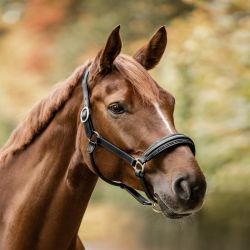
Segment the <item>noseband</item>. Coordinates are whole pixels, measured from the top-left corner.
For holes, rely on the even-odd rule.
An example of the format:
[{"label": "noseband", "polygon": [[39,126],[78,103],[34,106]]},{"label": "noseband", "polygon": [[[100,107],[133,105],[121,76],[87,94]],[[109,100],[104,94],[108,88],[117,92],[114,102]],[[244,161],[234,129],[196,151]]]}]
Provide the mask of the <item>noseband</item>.
[{"label": "noseband", "polygon": [[[195,156],[195,146],[193,141],[188,137],[182,134],[174,134],[162,138],[151,145],[149,147],[139,158],[135,158],[110,142],[101,136],[94,128],[91,120],[90,105],[90,99],[88,87],[88,83],[89,69],[87,69],[85,73],[82,81],[83,97],[83,108],[80,115],[80,119],[85,129],[86,135],[88,138],[88,145],[87,149],[90,159],[92,167],[95,171],[96,175],[106,182],[112,185],[117,186],[125,190],[129,193],[139,202],[143,205],[153,205],[157,204],[157,200],[150,190],[147,183],[145,179],[145,164],[152,159],[157,156],[162,152],[167,150],[172,149],[178,146],[185,145],[189,147]],[[138,192],[133,188],[123,183],[118,181],[114,181],[107,178],[101,173],[99,169],[95,163],[94,155],[94,151],[97,146],[100,146],[116,155],[120,158],[124,160],[134,169],[135,175],[140,181],[146,195],[147,195],[148,199],[144,197]]]}]

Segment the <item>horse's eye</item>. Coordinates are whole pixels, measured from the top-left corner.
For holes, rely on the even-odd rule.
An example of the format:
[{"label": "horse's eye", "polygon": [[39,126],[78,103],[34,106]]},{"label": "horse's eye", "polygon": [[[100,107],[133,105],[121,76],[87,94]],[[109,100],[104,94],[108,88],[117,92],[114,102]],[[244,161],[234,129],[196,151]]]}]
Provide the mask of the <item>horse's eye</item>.
[{"label": "horse's eye", "polygon": [[124,106],[125,105],[120,104],[122,103],[114,102],[116,103],[112,103],[108,106],[108,110],[114,114],[122,114],[126,112],[126,110]]}]

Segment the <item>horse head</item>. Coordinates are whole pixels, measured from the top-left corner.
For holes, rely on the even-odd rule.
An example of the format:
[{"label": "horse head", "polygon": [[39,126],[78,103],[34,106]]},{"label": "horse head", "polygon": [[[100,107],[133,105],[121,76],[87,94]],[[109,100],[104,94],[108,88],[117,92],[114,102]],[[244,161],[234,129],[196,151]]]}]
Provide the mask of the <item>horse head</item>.
[{"label": "horse head", "polygon": [[[105,46],[98,54],[91,64],[88,77],[89,97],[92,123],[94,128],[101,136],[126,153],[138,160],[148,147],[162,138],[177,134],[173,117],[175,102],[173,95],[159,86],[153,78],[149,75],[148,71],[156,66],[164,53],[167,43],[167,33],[165,27],[161,27],[151,38],[148,43],[144,46],[132,57],[120,53],[122,45],[118,26],[113,30],[108,39]],[[203,201],[206,189],[206,181],[190,147],[186,145],[178,145],[164,150],[145,163],[144,174],[149,191],[159,205],[162,212],[169,218],[180,218],[191,214],[200,209]],[[116,154],[97,146],[94,152],[95,162],[101,174],[110,180],[118,181],[139,190],[144,190],[134,171],[127,162],[122,160]],[[80,147],[86,163],[91,170],[96,173],[87,155],[86,138],[81,141]]]}]

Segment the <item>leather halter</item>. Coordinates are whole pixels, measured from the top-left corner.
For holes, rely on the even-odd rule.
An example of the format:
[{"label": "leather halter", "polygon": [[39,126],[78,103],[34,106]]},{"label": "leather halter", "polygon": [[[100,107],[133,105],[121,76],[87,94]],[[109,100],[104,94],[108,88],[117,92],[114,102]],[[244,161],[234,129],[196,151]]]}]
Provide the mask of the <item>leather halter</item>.
[{"label": "leather halter", "polygon": [[[169,136],[165,136],[151,145],[149,147],[140,157],[136,159],[132,156],[110,142],[101,136],[94,128],[91,120],[90,99],[88,87],[88,83],[89,69],[87,69],[83,77],[82,83],[83,95],[83,108],[80,115],[80,119],[85,129],[86,135],[88,138],[88,145],[87,149],[90,159],[92,166],[97,176],[106,182],[112,185],[117,186],[125,190],[129,193],[139,202],[143,205],[154,205],[157,203],[157,199],[155,197],[150,191],[147,183],[145,179],[144,171],[146,162],[159,155],[161,152],[183,145],[189,146],[189,147],[195,156],[195,145],[193,141],[188,137],[182,134],[173,134]],[[148,199],[144,197],[138,192],[133,188],[123,183],[118,181],[114,181],[107,178],[100,172],[99,168],[95,165],[94,152],[96,146],[100,146],[116,155],[120,158],[124,160],[134,169],[136,178],[139,178],[145,193],[147,195]]]}]

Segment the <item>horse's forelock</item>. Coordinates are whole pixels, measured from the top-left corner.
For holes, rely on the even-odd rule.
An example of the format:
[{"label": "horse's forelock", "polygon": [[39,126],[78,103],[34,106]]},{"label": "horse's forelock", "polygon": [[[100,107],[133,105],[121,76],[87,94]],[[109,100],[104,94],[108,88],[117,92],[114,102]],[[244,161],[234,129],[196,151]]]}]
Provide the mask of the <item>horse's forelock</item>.
[{"label": "horse's forelock", "polygon": [[142,65],[141,65],[137,62],[131,57],[124,55],[119,55],[114,62],[114,65],[123,76],[125,78],[130,82],[137,92],[141,98],[145,103],[152,102],[158,102],[160,93],[159,89],[155,82],[149,74],[146,69],[144,69]]}]

